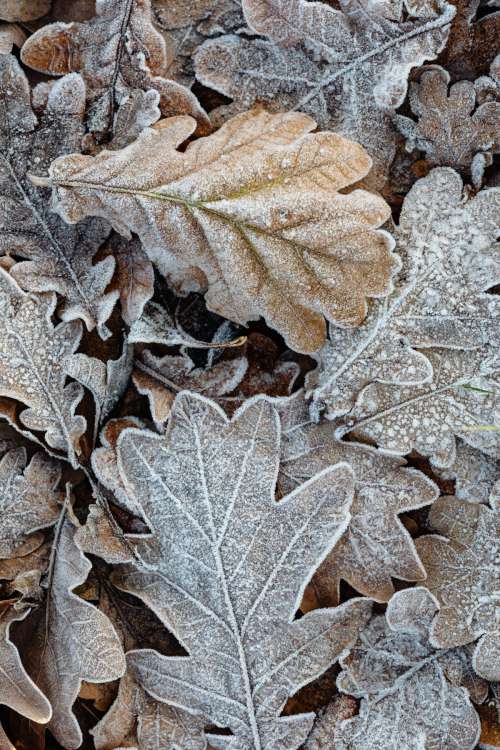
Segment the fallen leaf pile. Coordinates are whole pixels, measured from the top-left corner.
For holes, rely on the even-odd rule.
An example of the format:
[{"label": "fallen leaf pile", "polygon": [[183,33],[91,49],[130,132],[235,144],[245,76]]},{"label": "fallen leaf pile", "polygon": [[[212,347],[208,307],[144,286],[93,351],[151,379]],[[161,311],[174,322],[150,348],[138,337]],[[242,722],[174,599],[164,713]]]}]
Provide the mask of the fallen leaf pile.
[{"label": "fallen leaf pile", "polygon": [[500,747],[500,248],[500,91],[499,10],[491,0],[0,0],[0,750],[493,750]]}]

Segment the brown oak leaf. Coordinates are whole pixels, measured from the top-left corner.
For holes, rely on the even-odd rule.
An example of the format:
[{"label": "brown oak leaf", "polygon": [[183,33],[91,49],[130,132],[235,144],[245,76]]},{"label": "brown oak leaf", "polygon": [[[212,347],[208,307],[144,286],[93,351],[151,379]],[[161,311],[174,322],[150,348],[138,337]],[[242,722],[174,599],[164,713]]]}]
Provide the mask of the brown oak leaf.
[{"label": "brown oak leaf", "polygon": [[315,351],[325,339],[325,318],[345,326],[359,325],[366,313],[366,297],[383,296],[391,289],[391,277],[399,265],[391,253],[392,241],[388,234],[375,230],[389,217],[389,208],[381,198],[360,189],[347,193],[338,192],[367,173],[372,162],[360,146],[332,133],[309,133],[316,125],[308,116],[298,113],[272,115],[258,109],[232,118],[215,133],[192,143],[181,153],[175,148],[191,135],[196,123],[189,117],[169,118],[142,132],[135,142],[119,152],[102,152],[95,157],[74,155],[54,161],[46,184],[54,186],[60,214],[71,224],[89,215],[106,216],[121,234],[138,233],[146,251],[162,272],[180,278],[194,266],[202,270],[208,308],[242,325],[263,315],[270,326],[279,330],[293,349],[305,352]]}]

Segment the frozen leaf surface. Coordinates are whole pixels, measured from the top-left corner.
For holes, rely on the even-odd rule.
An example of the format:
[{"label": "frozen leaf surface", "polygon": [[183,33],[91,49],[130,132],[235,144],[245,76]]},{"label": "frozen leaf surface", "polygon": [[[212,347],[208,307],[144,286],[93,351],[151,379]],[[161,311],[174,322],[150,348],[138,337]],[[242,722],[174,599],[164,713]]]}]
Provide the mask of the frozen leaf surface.
[{"label": "frozen leaf surface", "polygon": [[57,528],[51,562],[46,584],[47,593],[44,602],[32,612],[26,623],[29,642],[24,650],[26,666],[31,676],[50,701],[53,712],[48,728],[61,745],[68,750],[73,750],[79,747],[82,741],[82,733],[72,708],[83,680],[98,683],[118,679],[125,672],[125,660],[119,639],[107,617],[95,607],[75,594],[73,590],[85,581],[92,566],[76,546],[73,539],[74,530],[70,522],[62,516]]},{"label": "frozen leaf surface", "polygon": [[422,73],[419,82],[410,83],[410,100],[413,113],[418,117],[418,121],[400,115],[396,115],[396,122],[399,130],[407,139],[406,147],[409,152],[416,148],[425,152],[428,163],[432,166],[449,166],[470,175],[474,157],[478,154],[488,155],[491,164],[491,154],[498,150],[498,124],[500,120],[500,101],[488,101],[476,107],[476,87],[471,81],[461,81],[452,85],[448,91],[450,76],[443,68],[437,67]]},{"label": "frozen leaf surface", "polygon": [[17,649],[10,639],[10,630],[11,624],[24,619],[29,611],[25,608],[15,609],[13,601],[2,601],[0,605],[0,703],[9,707],[23,716],[40,723],[45,723],[50,720],[52,712],[51,705],[28,675],[23,666]]},{"label": "frozen leaf surface", "polygon": [[56,490],[60,475],[60,469],[57,463],[47,458],[41,453],[36,454],[27,465],[27,456],[24,447],[8,451],[0,461],[0,559],[14,556],[29,534],[52,525],[57,520],[60,510],[61,493]]},{"label": "frozen leaf surface", "polygon": [[[453,81],[474,80],[479,76],[486,75],[493,58],[498,50],[498,40],[500,29],[500,12],[494,12],[479,16],[480,0],[455,0],[456,14],[452,22],[448,42],[438,58],[438,62],[446,68],[450,74]],[[491,2],[490,7],[495,9],[496,3]]]},{"label": "frozen leaf surface", "polygon": [[42,84],[35,91],[37,117],[32,110],[29,85],[24,73],[13,56],[0,56],[0,104],[2,111],[0,122],[0,251],[26,259],[12,269],[13,276],[25,290],[38,292],[55,291],[65,297],[59,313],[64,320],[83,319],[89,331],[97,325],[102,336],[110,335],[105,326],[118,294],[105,291],[113,275],[114,260],[111,256],[93,265],[93,257],[110,230],[108,224],[101,220],[86,221],[77,227],[66,226],[51,210],[49,192],[33,185],[27,177],[27,172],[46,172],[52,159],[62,154],[79,150],[83,127],[85,93],[82,79],[76,75],[67,76],[49,88]]},{"label": "frozen leaf surface", "polygon": [[50,182],[56,191],[60,213],[70,224],[91,215],[106,216],[120,233],[136,232],[150,257],[162,271],[178,278],[198,267],[203,277],[208,308],[243,325],[263,315],[270,326],[280,331],[291,347],[303,352],[315,351],[325,339],[325,318],[347,326],[360,324],[366,313],[366,297],[383,296],[389,292],[391,277],[398,265],[391,253],[392,239],[384,232],[374,230],[389,217],[388,205],[379,197],[358,189],[347,194],[338,192],[369,172],[370,159],[360,146],[332,133],[309,133],[316,125],[308,116],[297,113],[272,115],[258,109],[232,118],[214,134],[191,143],[183,153],[176,150],[193,132],[194,121],[188,117],[170,118],[143,132],[133,144],[118,152],[102,152],[95,157],[74,155],[54,161],[50,170]]},{"label": "frozen leaf surface", "polygon": [[83,395],[83,387],[77,383],[64,384],[67,378],[65,366],[78,346],[81,336],[81,324],[77,321],[62,323],[54,327],[51,321],[56,302],[55,295],[40,295],[36,297],[24,293],[6,272],[0,269],[0,394],[19,400],[28,407],[20,415],[21,423],[30,430],[44,431],[47,442],[51,447],[66,453],[72,463],[76,464],[79,451],[79,439],[86,429],[86,420],[82,415],[75,415],[75,410]]},{"label": "frozen leaf surface", "polygon": [[201,718],[188,713],[179,708],[157,701],[144,691],[130,673],[121,680],[117,697],[110,709],[92,731],[96,750],[110,750],[110,748],[118,748],[129,736],[131,742],[136,741],[138,750],[206,750],[207,744],[204,732],[205,721]]},{"label": "frozen leaf surface", "polygon": [[500,681],[499,659],[500,645],[498,626],[496,619],[500,573],[498,567],[498,542],[500,530],[499,509],[461,501],[453,497],[443,497],[438,500],[431,510],[429,518],[430,524],[441,536],[424,536],[415,542],[427,573],[426,586],[439,601],[440,608],[432,625],[431,641],[443,649],[470,643],[480,637],[474,653],[473,664],[477,673],[491,681]]},{"label": "frozen leaf surface", "polygon": [[335,609],[315,611],[293,621],[307,580],[347,525],[353,487],[352,473],[346,463],[327,468],[277,504],[274,493],[279,456],[280,427],[277,413],[265,397],[249,401],[230,422],[214,403],[194,394],[181,394],[175,402],[166,437],[138,430],[124,430],[118,439],[118,463],[127,491],[139,500],[153,536],[136,547],[143,560],[141,567],[123,566],[115,577],[115,583],[146,602],[189,652],[189,657],[164,657],[152,650],[135,650],[127,656],[137,678],[152,697],[204,716],[208,722],[231,729],[234,735],[218,740],[217,747],[291,750],[300,746],[310,731],[313,714],[278,718],[290,694],[322,673],[355,638],[359,627],[367,618],[371,602],[355,599]]},{"label": "frozen leaf surface", "polygon": [[344,692],[362,698],[359,715],[342,723],[336,731],[336,750],[420,750],[424,748],[438,747],[444,750],[473,750],[478,739],[480,726],[479,719],[469,699],[467,689],[474,690],[470,681],[466,655],[459,649],[452,651],[437,651],[429,644],[428,631],[432,617],[437,608],[435,600],[425,589],[416,588],[396,593],[388,604],[387,617],[377,615],[361,633],[358,641],[347,656],[340,659],[344,670],[338,677],[338,687]]},{"label": "frozen leaf surface", "polygon": [[334,439],[330,424],[313,424],[310,420],[307,404],[300,392],[290,399],[283,400],[279,407],[283,428],[279,483],[281,492],[290,491],[325,468],[341,461],[349,464],[354,472],[355,490],[348,528],[313,577],[312,585],[322,605],[329,606],[338,604],[340,580],[345,580],[363,594],[379,601],[387,601],[394,591],[391,576],[404,580],[423,580],[426,574],[410,536],[399,519],[397,514],[430,504],[437,498],[438,491],[434,483],[417,470],[406,468],[403,460],[383,455],[370,447]]},{"label": "frozen leaf surface", "polygon": [[142,315],[145,305],[153,295],[154,287],[154,273],[152,264],[137,238],[127,241],[118,236],[113,236],[110,245],[117,264],[117,282],[119,287],[122,316],[127,325],[132,326]]},{"label": "frozen leaf surface", "polygon": [[53,75],[75,72],[81,73],[86,85],[89,105],[88,123],[91,131],[102,137],[109,129],[114,130],[113,118],[116,107],[135,95],[133,90],[156,91],[160,109],[164,115],[187,114],[197,117],[206,128],[208,122],[207,117],[194,95],[186,88],[162,77],[167,67],[169,52],[162,37],[152,26],[150,0],[96,0],[96,17],[88,21],[67,23],[58,22],[41,28],[28,39],[22,50],[22,61],[36,70]]},{"label": "frozen leaf surface", "polygon": [[232,35],[205,42],[195,55],[196,74],[201,82],[234,99],[240,108],[248,108],[258,99],[275,109],[297,109],[311,114],[322,128],[330,128],[363,145],[375,161],[375,175],[371,180],[382,185],[395,151],[394,132],[389,113],[403,102],[410,70],[435,56],[445,43],[454,9],[446,3],[440,4],[438,13],[431,17],[424,12],[415,20],[403,20],[402,7],[394,18],[386,18],[376,12],[377,4],[368,4],[353,0],[341,0],[339,11],[324,3],[301,0],[245,0],[242,4],[247,22],[254,31],[268,37],[269,41],[261,39],[249,40]]},{"label": "frozen leaf surface", "polygon": [[433,371],[428,357],[420,350],[441,347],[457,350],[476,349],[489,342],[495,336],[500,306],[497,298],[483,293],[500,280],[500,263],[495,244],[499,232],[498,211],[500,193],[496,188],[482,191],[469,201],[464,195],[462,180],[452,169],[434,169],[427,177],[418,181],[406,197],[396,232],[397,249],[404,260],[403,270],[397,280],[394,295],[372,305],[365,323],[353,332],[331,327],[329,340],[320,352],[318,369],[308,377],[307,384],[319,408],[326,407],[330,419],[351,411],[360,389],[374,381],[383,383],[386,393],[394,391],[389,385],[401,386],[417,395],[426,390],[425,384],[434,389],[437,373]]},{"label": "frozen leaf surface", "polygon": [[456,458],[452,466],[448,469],[439,473],[446,479],[450,478],[455,480],[455,496],[460,500],[475,503],[488,503],[491,498],[495,499],[500,498],[500,466],[498,461],[478,450],[459,440],[457,445]]}]

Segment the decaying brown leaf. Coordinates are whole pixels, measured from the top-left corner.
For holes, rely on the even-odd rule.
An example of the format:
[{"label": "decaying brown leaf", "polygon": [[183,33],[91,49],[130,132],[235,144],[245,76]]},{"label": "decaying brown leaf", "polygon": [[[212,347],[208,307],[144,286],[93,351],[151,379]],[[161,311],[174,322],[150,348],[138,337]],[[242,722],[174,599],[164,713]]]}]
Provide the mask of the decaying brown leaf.
[{"label": "decaying brown leaf", "polygon": [[440,535],[425,536],[417,540],[416,546],[427,572],[426,586],[438,600],[440,607],[431,628],[431,642],[442,648],[448,648],[473,642],[480,637],[473,656],[473,667],[479,675],[491,681],[500,681],[500,635],[496,618],[500,574],[498,568],[499,513],[497,507],[489,508],[485,505],[464,502],[452,497],[442,497],[431,508],[429,519],[431,525]]},{"label": "decaying brown leaf", "polygon": [[102,137],[110,130],[114,130],[113,117],[117,106],[123,105],[136,89],[156,92],[156,103],[165,117],[174,114],[189,114],[198,119],[202,127],[208,128],[208,119],[196,98],[187,88],[162,77],[168,64],[168,53],[163,38],[154,28],[151,22],[150,0],[96,0],[96,17],[85,22],[56,23],[43,27],[32,35],[23,46],[22,61],[36,70],[53,75],[61,75],[73,72],[81,73],[85,82],[89,105],[88,124],[90,130]]},{"label": "decaying brown leaf", "polygon": [[42,17],[49,11],[51,0],[3,0],[0,10],[0,19],[11,22],[24,22],[36,19]]},{"label": "decaying brown leaf", "polygon": [[163,272],[178,278],[194,265],[203,272],[209,309],[243,324],[260,316],[283,334],[290,346],[301,352],[315,351],[326,336],[324,317],[343,325],[359,325],[366,313],[366,296],[384,296],[398,263],[391,254],[392,240],[386,233],[374,230],[388,218],[388,208],[383,199],[359,189],[348,194],[337,192],[368,173],[371,161],[361,147],[332,133],[310,134],[316,123],[302,113],[271,115],[258,109],[231,119],[214,134],[190,144],[182,154],[175,148],[192,134],[195,122],[190,118],[170,118],[143,132],[133,144],[118,152],[103,152],[95,157],[75,155],[56,160],[50,167],[50,181],[57,195],[59,213],[71,224],[89,215],[106,216],[121,234],[137,233],[150,257]]}]

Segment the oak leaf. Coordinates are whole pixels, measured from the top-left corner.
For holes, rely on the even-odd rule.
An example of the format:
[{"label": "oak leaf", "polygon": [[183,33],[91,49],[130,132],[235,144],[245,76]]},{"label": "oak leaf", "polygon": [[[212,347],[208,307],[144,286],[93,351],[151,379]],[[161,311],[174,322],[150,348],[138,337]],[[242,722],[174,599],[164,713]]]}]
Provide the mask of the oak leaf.
[{"label": "oak leaf", "polygon": [[445,750],[473,750],[478,740],[480,726],[477,714],[470,702],[467,688],[480,702],[487,696],[485,685],[477,685],[470,675],[468,654],[461,649],[438,651],[429,644],[428,635],[431,619],[437,608],[435,600],[425,589],[415,588],[397,592],[389,603],[386,616],[376,616],[361,633],[357,642],[341,660],[343,670],[338,677],[338,686],[341,691],[362,698],[359,715],[340,724],[337,728],[335,750],[401,750],[418,750],[425,747],[439,747]]},{"label": "oak leaf", "polygon": [[28,465],[26,451],[23,447],[9,451],[0,459],[0,558],[9,558],[17,555],[20,547],[26,540],[27,535],[54,524],[59,516],[62,494],[56,490],[60,475],[60,469],[56,462],[40,453],[35,454]]},{"label": "oak leaf", "polygon": [[113,578],[115,584],[143,600],[186,647],[190,657],[164,657],[152,650],[135,650],[126,657],[137,678],[152,697],[197,713],[218,726],[231,728],[233,736],[218,738],[216,747],[239,748],[298,748],[308,734],[314,716],[306,714],[278,719],[288,696],[323,672],[355,637],[371,606],[367,600],[352,600],[335,609],[314,611],[294,621],[305,583],[347,525],[352,492],[352,473],[346,463],[325,469],[277,504],[273,497],[279,454],[279,422],[277,413],[265,398],[250,400],[230,422],[215,404],[198,395],[183,393],[177,397],[165,436],[132,429],[121,432],[117,445],[119,469],[128,492],[139,502],[153,536],[136,545],[142,562],[132,566],[121,566]]},{"label": "oak leaf", "polygon": [[163,38],[154,28],[151,22],[150,0],[97,0],[95,17],[89,21],[65,23],[57,22],[41,28],[30,37],[23,47],[21,55],[23,62],[36,70],[52,75],[60,75],[73,72],[81,73],[86,85],[89,109],[88,118],[89,129],[102,138],[111,128],[114,132],[113,116],[116,106],[123,103],[136,89],[156,92],[156,101],[164,115],[183,114],[193,115],[206,130],[209,120],[194,95],[186,88],[162,77],[168,64],[168,53]]},{"label": "oak leaf", "polygon": [[324,3],[300,0],[244,0],[242,5],[247,22],[253,31],[266,36],[270,40],[242,38],[232,35],[205,42],[194,56],[197,77],[204,84],[234,99],[239,109],[246,109],[259,99],[275,110],[299,109],[313,116],[321,128],[328,128],[362,144],[373,159],[375,166],[371,182],[379,187],[384,183],[387,171],[395,152],[395,135],[391,120],[391,111],[401,105],[406,93],[407,79],[411,69],[436,56],[445,43],[455,9],[447,3],[436,3],[438,10],[433,16],[417,7],[415,20],[403,20],[402,4],[397,18],[385,18],[376,12],[377,4],[368,4],[355,0],[340,0],[340,11]]},{"label": "oak leaf", "polygon": [[499,657],[500,649],[500,636],[497,620],[499,573],[497,564],[500,523],[498,508],[464,502],[452,497],[442,497],[434,505],[429,514],[430,526],[440,534],[421,537],[416,543],[417,548],[427,572],[426,586],[438,600],[440,607],[432,624],[430,635],[432,643],[441,648],[448,648],[469,643],[479,638],[473,657],[473,667],[479,675],[491,681],[500,681]]},{"label": "oak leaf", "polygon": [[67,373],[65,367],[78,346],[81,336],[81,325],[79,321],[64,322],[54,327],[51,320],[56,304],[55,294],[33,296],[24,293],[9,275],[0,269],[0,394],[18,400],[28,407],[20,415],[21,423],[30,430],[45,432],[46,441],[51,448],[65,452],[73,465],[77,465],[80,451],[79,440],[86,428],[86,419],[74,413],[83,395],[82,385],[73,382],[66,385]]},{"label": "oak leaf", "polygon": [[476,163],[481,162],[483,168],[492,162],[492,153],[497,152],[500,147],[498,132],[498,124],[500,116],[500,101],[487,101],[477,106],[475,85],[468,81],[461,81],[452,85],[448,91],[450,76],[444,69],[436,66],[431,70],[425,71],[421,74],[419,82],[411,82],[409,96],[413,114],[418,117],[418,123],[408,117],[397,115],[395,121],[398,128],[405,137],[407,150],[412,151],[416,148],[425,152],[427,161],[431,166],[449,166],[478,178],[480,184],[482,175],[480,169],[475,168]]},{"label": "oak leaf", "polygon": [[[479,76],[486,75],[491,62],[498,50],[498,38],[500,30],[500,15],[498,11],[479,15],[480,0],[454,0],[456,12],[451,25],[448,41],[438,57],[438,63],[447,69],[453,82],[463,80],[474,80]],[[495,3],[490,3],[491,7],[495,8]]]},{"label": "oak leaf", "polygon": [[361,147],[332,133],[310,133],[316,123],[302,113],[271,115],[258,109],[231,119],[218,132],[190,144],[183,153],[175,149],[193,133],[194,121],[189,117],[169,118],[142,132],[136,142],[119,152],[102,152],[95,157],[74,155],[56,160],[50,168],[50,180],[58,199],[58,211],[71,224],[89,215],[106,216],[121,234],[137,233],[150,257],[164,273],[180,278],[195,266],[203,273],[208,308],[243,325],[263,314],[269,325],[279,330],[292,348],[306,352],[317,350],[325,338],[325,318],[345,326],[359,325],[366,313],[366,296],[383,296],[389,291],[391,276],[398,264],[390,252],[392,241],[388,234],[374,230],[388,218],[389,208],[381,198],[360,189],[347,194],[338,192],[367,173],[372,162]]},{"label": "oak leaf", "polygon": [[457,499],[473,503],[487,503],[491,499],[492,503],[500,500],[500,465],[497,460],[459,440],[457,444],[456,458],[454,462],[448,469],[439,471],[439,476],[445,479],[453,479],[455,483],[454,495]]},{"label": "oak leaf", "polygon": [[96,326],[103,337],[110,335],[105,325],[119,292],[105,292],[113,274],[115,263],[111,256],[93,265],[91,261],[109,232],[109,225],[101,220],[86,221],[77,227],[66,226],[51,210],[48,191],[33,186],[27,178],[26,171],[44,172],[56,156],[80,149],[80,140],[83,133],[85,94],[83,82],[78,75],[67,76],[49,88],[43,83],[33,91],[33,99],[37,107],[37,116],[33,113],[28,80],[14,57],[0,55],[0,99],[3,103],[3,114],[0,126],[0,194],[2,198],[0,217],[0,251],[26,259],[12,267],[12,274],[25,290],[38,292],[55,291],[65,298],[59,312],[63,320],[83,319],[89,331]]},{"label": "oak leaf", "polygon": [[348,528],[312,578],[311,586],[322,607],[338,604],[340,584],[342,579],[366,596],[379,601],[387,601],[394,592],[391,576],[403,580],[424,580],[426,574],[409,534],[398,517],[400,513],[431,504],[438,495],[438,489],[434,483],[417,470],[406,467],[402,459],[384,455],[372,448],[351,442],[340,442],[333,437],[330,425],[311,423],[307,403],[300,392],[290,399],[284,399],[278,404],[283,431],[279,479],[280,492],[289,492],[328,466],[341,462],[349,463],[354,473],[355,489]]},{"label": "oak leaf", "polygon": [[[8,706],[20,714],[35,722],[45,723],[50,720],[52,713],[51,706],[47,699],[27,674],[22,664],[18,650],[10,638],[10,628],[13,623],[23,620],[27,616],[29,609],[19,604],[17,609],[14,601],[2,601],[0,605],[0,703]],[[0,741],[2,740],[0,730]]]},{"label": "oak leaf", "polygon": [[73,704],[77,697],[82,680],[89,682],[105,682],[114,680],[122,676],[125,670],[125,660],[118,636],[106,616],[95,607],[75,594],[74,589],[85,581],[91,568],[90,563],[76,546],[73,538],[74,530],[64,511],[56,528],[51,563],[45,583],[46,595],[44,600],[24,622],[23,645],[23,659],[29,674],[51,703],[53,713],[48,727],[59,743],[68,750],[73,750],[79,747],[82,741],[82,733],[72,709]]}]

